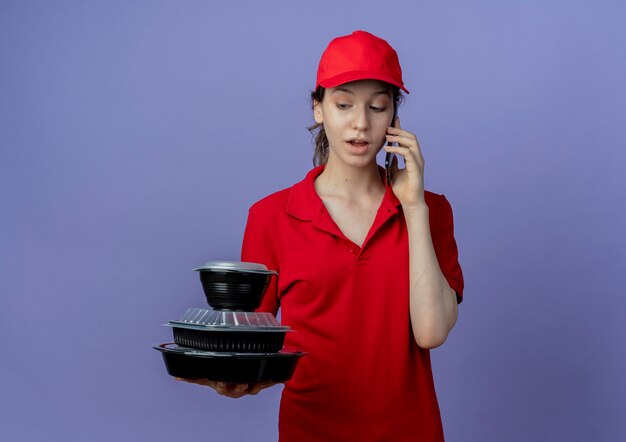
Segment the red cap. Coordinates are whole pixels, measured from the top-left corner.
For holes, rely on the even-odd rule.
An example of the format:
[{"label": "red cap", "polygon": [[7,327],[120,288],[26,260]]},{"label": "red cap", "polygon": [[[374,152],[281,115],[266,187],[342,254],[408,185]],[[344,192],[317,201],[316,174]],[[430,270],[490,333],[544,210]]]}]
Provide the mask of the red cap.
[{"label": "red cap", "polygon": [[338,37],[332,40],[322,55],[317,72],[317,80],[315,88],[319,86],[330,88],[349,82],[358,80],[371,79],[383,81],[399,87],[408,94],[409,92],[404,86],[401,69],[396,51],[384,40],[370,33],[358,29],[349,35]]}]

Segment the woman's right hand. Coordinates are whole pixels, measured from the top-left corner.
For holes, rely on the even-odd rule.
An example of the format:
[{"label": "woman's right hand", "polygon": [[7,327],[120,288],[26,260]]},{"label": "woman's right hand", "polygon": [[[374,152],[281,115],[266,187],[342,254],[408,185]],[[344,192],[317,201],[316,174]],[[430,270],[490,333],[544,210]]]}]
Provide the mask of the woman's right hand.
[{"label": "woman's right hand", "polygon": [[183,381],[213,388],[218,394],[232,398],[239,398],[246,395],[256,395],[263,389],[268,388],[277,384],[276,382],[260,383],[256,384],[238,383],[232,383],[212,381],[208,379],[188,379],[176,377],[176,381]]}]

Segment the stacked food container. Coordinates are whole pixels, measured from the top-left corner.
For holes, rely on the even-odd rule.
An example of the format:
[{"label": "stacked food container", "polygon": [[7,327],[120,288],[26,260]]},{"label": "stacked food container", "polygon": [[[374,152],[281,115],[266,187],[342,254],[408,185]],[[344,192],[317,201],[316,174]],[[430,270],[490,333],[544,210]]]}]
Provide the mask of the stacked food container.
[{"label": "stacked food container", "polygon": [[288,326],[281,326],[272,313],[256,312],[271,277],[278,274],[262,264],[226,261],[211,261],[193,270],[198,271],[204,292],[211,309],[191,308],[178,319],[169,321],[165,326],[172,327],[175,342],[155,345],[155,349],[161,352],[168,372],[172,376],[190,379],[206,378],[214,381],[244,383],[273,382],[283,382],[290,379],[303,352],[282,349],[286,333],[292,332]]}]

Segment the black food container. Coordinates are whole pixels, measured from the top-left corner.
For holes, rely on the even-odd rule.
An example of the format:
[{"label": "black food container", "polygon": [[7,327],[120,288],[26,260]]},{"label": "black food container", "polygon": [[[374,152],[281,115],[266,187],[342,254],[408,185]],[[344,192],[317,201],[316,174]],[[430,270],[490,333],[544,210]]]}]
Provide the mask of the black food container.
[{"label": "black food container", "polygon": [[180,319],[170,321],[165,325],[172,328],[175,343],[168,343],[154,346],[162,355],[168,373],[173,376],[189,379],[207,379],[223,382],[250,383],[267,382],[285,382],[291,378],[302,352],[281,350],[287,333],[292,331],[290,327],[282,326],[271,313],[256,312],[271,276],[278,274],[262,264],[226,261],[210,261],[203,266],[193,269],[199,272],[204,292],[211,309],[190,308]]},{"label": "black food container", "polygon": [[249,331],[237,330],[205,330],[173,326],[173,333],[174,341],[178,346],[200,349],[212,352],[262,353],[277,352],[283,347],[285,336],[285,331],[265,331],[253,330]]},{"label": "black food container", "polygon": [[277,352],[282,348],[286,333],[290,332],[290,328],[280,324],[272,314],[264,312],[217,311],[208,309],[189,308],[180,319],[170,321],[165,325],[172,328],[174,340],[177,345],[214,352],[261,353]]},{"label": "black food container", "polygon": [[204,293],[210,306],[217,310],[228,310],[253,311],[258,308],[271,276],[278,273],[274,271],[268,270],[266,266],[256,263],[229,261],[210,261],[202,266],[195,268],[199,273]]},{"label": "black food container", "polygon": [[153,347],[161,352],[165,363],[167,372],[172,376],[188,379],[208,379],[221,382],[246,383],[273,382],[285,382],[291,378],[298,362],[303,353],[299,352],[282,351],[277,353],[232,353],[204,352],[192,349],[180,347],[172,343],[164,343]]}]

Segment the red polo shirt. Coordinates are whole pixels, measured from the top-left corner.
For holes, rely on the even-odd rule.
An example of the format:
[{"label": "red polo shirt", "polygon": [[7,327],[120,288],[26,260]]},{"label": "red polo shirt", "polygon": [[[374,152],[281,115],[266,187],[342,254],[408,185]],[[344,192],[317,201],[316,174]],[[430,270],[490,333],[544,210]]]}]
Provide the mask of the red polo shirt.
[{"label": "red polo shirt", "polygon": [[[281,307],[281,322],[296,331],[286,334],[285,347],[303,350],[310,353],[301,359],[293,378],[285,385],[280,406],[279,429],[280,441],[443,441],[443,432],[431,369],[429,351],[418,347],[413,338],[409,315],[408,235],[401,205],[389,186],[362,247],[357,246],[342,233],[329,214],[314,188],[314,180],[325,168],[321,166],[310,171],[303,181],[258,201],[250,209],[242,247],[242,260],[263,263],[280,274],[272,279],[259,310],[275,313]],[[429,208],[431,236],[440,267],[450,285],[462,299],[464,283],[453,232],[452,208],[445,197],[426,191],[425,200]]]}]

